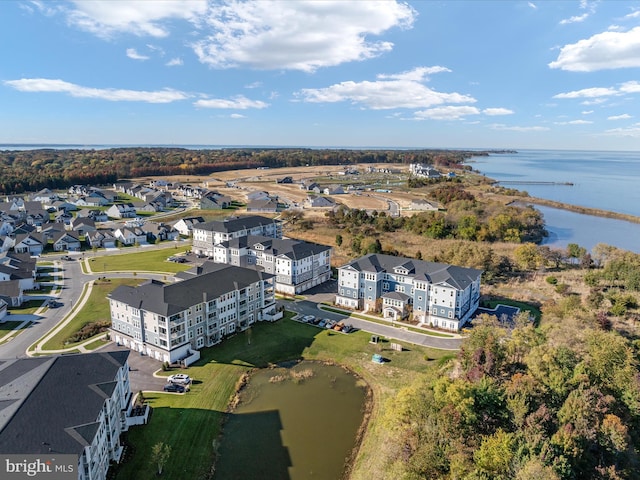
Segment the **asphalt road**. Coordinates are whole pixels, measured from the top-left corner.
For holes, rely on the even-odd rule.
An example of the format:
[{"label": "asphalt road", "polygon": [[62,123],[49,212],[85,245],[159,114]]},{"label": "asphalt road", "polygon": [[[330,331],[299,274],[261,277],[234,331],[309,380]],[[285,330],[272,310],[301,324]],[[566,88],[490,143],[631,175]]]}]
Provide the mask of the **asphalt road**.
[{"label": "asphalt road", "polygon": [[451,338],[437,337],[414,332],[400,328],[385,325],[357,318],[349,318],[345,320],[348,316],[326,311],[320,309],[317,303],[309,301],[281,301],[280,303],[288,310],[304,315],[315,315],[316,317],[327,318],[338,321],[342,320],[350,324],[357,329],[388,338],[428,347],[449,350],[459,350],[462,339],[458,338]]}]

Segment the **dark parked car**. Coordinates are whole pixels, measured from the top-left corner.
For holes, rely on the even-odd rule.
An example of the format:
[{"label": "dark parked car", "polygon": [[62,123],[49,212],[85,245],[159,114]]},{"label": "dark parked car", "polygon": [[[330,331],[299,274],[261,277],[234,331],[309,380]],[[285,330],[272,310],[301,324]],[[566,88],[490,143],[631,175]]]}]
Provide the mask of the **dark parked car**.
[{"label": "dark parked car", "polygon": [[185,391],[185,387],[181,385],[171,383],[164,385],[163,389],[165,392],[169,392],[184,393]]}]

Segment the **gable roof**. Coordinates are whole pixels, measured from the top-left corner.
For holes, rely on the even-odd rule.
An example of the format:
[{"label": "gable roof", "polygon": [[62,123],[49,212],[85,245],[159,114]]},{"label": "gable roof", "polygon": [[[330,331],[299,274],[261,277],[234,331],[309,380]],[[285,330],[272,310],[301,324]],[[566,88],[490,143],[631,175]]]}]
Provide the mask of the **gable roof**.
[{"label": "gable roof", "polygon": [[247,229],[279,223],[279,221],[277,220],[255,215],[240,217],[230,217],[223,220],[215,220],[199,224],[196,228],[201,230],[224,233],[230,233]]},{"label": "gable roof", "polygon": [[125,365],[129,354],[129,350],[43,358],[31,358],[5,361],[0,364],[0,397],[9,401],[0,406],[0,449],[3,453],[28,454],[42,454],[54,451],[59,453],[80,455],[95,435],[95,423],[103,407],[107,390],[101,386],[115,380],[119,369]]}]

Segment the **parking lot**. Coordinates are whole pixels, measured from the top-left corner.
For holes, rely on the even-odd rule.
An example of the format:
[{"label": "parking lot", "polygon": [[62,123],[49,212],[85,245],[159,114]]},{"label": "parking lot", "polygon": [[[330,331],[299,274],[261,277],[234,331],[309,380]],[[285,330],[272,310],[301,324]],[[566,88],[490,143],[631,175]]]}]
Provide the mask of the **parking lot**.
[{"label": "parking lot", "polygon": [[[141,355],[135,351],[131,351],[128,360],[130,370],[129,371],[131,390],[134,394],[141,390],[146,391],[161,391],[166,383],[166,378],[153,377],[153,373],[161,369],[163,365],[158,361],[153,359],[145,355]],[[126,349],[112,342],[101,351],[110,351]]]}]

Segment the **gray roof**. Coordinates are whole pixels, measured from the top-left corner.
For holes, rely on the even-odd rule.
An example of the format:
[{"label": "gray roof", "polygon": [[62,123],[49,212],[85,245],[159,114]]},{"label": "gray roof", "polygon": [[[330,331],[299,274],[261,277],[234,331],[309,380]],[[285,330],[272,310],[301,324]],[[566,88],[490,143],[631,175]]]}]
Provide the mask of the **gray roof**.
[{"label": "gray roof", "polygon": [[463,290],[482,275],[482,271],[477,269],[457,266],[442,263],[428,262],[420,260],[381,254],[370,254],[355,260],[340,268],[351,267],[358,271],[367,272],[382,272],[393,273],[396,267],[403,267],[409,271],[408,275],[418,280],[424,280],[433,284],[444,284],[458,289]]},{"label": "gray roof", "polygon": [[231,217],[220,221],[218,220],[202,223],[197,226],[197,229],[215,232],[231,233],[245,229],[251,229],[256,227],[279,223],[279,221],[277,220],[255,215],[250,216],[240,217]]},{"label": "gray roof", "polygon": [[113,390],[117,372],[127,361],[129,350],[120,351],[13,360],[9,360],[0,364],[0,397],[6,400],[0,405],[0,451],[6,454],[47,454],[51,452],[80,455],[86,445],[90,443],[96,431],[96,423],[105,400]]},{"label": "gray roof", "polygon": [[407,302],[411,297],[405,293],[393,291],[392,292],[388,292],[382,295],[382,298],[387,298],[397,300],[399,300],[403,302]]},{"label": "gray roof", "polygon": [[253,247],[258,244],[264,247],[263,251],[275,256],[285,256],[294,260],[306,258],[331,249],[329,246],[293,239],[279,239],[263,236],[258,236],[248,235],[250,236],[230,240],[222,243],[223,246],[232,248]]},{"label": "gray roof", "polygon": [[150,280],[137,287],[121,286],[115,289],[108,297],[139,309],[156,313],[165,316],[170,316],[182,311],[194,305],[217,298],[226,293],[245,288],[257,282],[271,278],[273,275],[251,269],[211,262],[205,262],[202,266],[177,274],[176,277],[184,280],[170,284],[165,284],[156,280]]}]

